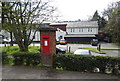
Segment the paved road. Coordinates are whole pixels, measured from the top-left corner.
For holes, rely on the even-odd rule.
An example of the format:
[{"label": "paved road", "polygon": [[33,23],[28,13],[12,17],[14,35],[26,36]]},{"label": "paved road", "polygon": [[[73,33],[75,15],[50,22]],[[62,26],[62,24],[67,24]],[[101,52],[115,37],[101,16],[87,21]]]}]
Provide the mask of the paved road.
[{"label": "paved road", "polygon": [[58,71],[50,69],[48,69],[46,70],[39,67],[35,67],[19,66],[3,66],[2,71],[2,78],[5,79],[118,79],[118,76],[105,74],[95,73],[86,73],[82,72],[68,71]]},{"label": "paved road", "polygon": [[[80,47],[84,48],[83,47],[88,48],[97,48],[97,46],[91,46],[91,44],[68,44],[66,45],[58,45],[59,47],[67,49],[70,47],[70,50],[73,52],[79,48],[82,48]],[[93,52],[92,51],[92,55],[96,55],[105,56],[113,56],[117,57],[120,56],[119,54],[120,52],[120,49],[118,53],[118,50],[102,50],[107,54],[101,54]],[[110,43],[101,43],[101,48],[120,48],[118,46],[114,45],[113,45]]]},{"label": "paved road", "polygon": [[103,50],[106,54],[104,55],[109,56],[120,57],[120,50]]},{"label": "paved road", "polygon": [[[77,49],[82,47],[83,49],[83,47],[88,48],[97,48],[97,46],[93,46],[90,44],[69,44],[65,46],[70,46],[71,47],[71,51],[75,51]],[[110,43],[101,43],[101,48],[120,48],[118,46],[114,45],[113,45]]]}]

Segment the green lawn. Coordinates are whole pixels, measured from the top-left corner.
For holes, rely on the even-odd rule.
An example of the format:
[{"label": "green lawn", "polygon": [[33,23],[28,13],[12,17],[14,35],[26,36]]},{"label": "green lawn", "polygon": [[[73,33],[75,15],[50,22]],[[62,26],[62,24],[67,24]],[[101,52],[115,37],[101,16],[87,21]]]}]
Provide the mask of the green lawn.
[{"label": "green lawn", "polygon": [[120,50],[120,48],[102,48],[102,50]]},{"label": "green lawn", "polygon": [[120,43],[111,43],[114,45],[120,46]]},{"label": "green lawn", "polygon": [[[3,52],[5,52],[10,55],[16,52],[19,52],[20,50],[18,46],[9,46],[5,47],[0,47],[0,50]],[[29,47],[29,52],[35,53],[39,53],[40,51],[40,46],[29,46],[28,49]]]}]

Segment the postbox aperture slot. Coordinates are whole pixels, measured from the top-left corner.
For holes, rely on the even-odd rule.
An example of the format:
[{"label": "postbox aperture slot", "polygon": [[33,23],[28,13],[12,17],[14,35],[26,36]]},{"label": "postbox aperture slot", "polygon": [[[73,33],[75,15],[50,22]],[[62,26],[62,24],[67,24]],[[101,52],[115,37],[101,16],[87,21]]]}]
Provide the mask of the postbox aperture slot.
[{"label": "postbox aperture slot", "polygon": [[48,39],[48,37],[44,37],[43,39]]}]

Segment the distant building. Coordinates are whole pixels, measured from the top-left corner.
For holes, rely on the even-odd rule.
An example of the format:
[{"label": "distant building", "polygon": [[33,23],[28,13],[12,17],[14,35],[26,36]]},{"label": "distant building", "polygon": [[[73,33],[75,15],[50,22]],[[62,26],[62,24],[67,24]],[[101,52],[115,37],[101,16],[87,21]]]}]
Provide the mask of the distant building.
[{"label": "distant building", "polygon": [[80,21],[78,22],[67,22],[66,30],[67,34],[66,33],[65,38],[67,41],[82,42],[89,42],[94,38],[96,38],[96,36],[98,33],[98,25],[97,21]]},{"label": "distant building", "polygon": [[5,30],[0,30],[0,43],[4,42],[4,39],[9,40],[10,40],[10,33]]},{"label": "distant building", "polygon": [[[73,22],[67,22],[55,23],[51,23],[43,24],[42,26],[46,27],[47,26],[53,27],[57,28],[56,35],[56,41],[58,41],[62,39],[66,39],[69,43],[70,41],[77,42],[90,42],[94,37],[95,39],[97,34],[98,36],[98,25],[97,21],[75,21],[77,22],[71,21]],[[3,29],[0,33],[2,39],[2,35],[4,38],[10,39],[10,35],[9,32],[8,32],[4,30]],[[36,42],[40,42],[40,31],[37,31],[36,33],[33,41]],[[31,38],[33,35],[32,33]],[[34,32],[34,31],[35,30],[31,31]],[[13,41],[15,41],[14,39]]]}]

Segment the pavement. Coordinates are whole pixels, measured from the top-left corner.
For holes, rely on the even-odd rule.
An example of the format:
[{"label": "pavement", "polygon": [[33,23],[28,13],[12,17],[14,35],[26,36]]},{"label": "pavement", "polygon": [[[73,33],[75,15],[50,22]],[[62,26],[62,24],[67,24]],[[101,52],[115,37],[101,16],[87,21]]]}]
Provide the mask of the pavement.
[{"label": "pavement", "polygon": [[2,79],[118,79],[118,77],[120,77],[120,76],[110,75],[112,74],[93,73],[80,72],[72,71],[60,71],[53,69],[46,69],[38,67],[34,67],[22,66],[13,66],[5,65],[3,66],[2,67]]},{"label": "pavement", "polygon": [[0,61],[0,81],[1,81],[2,77],[2,63]]}]

